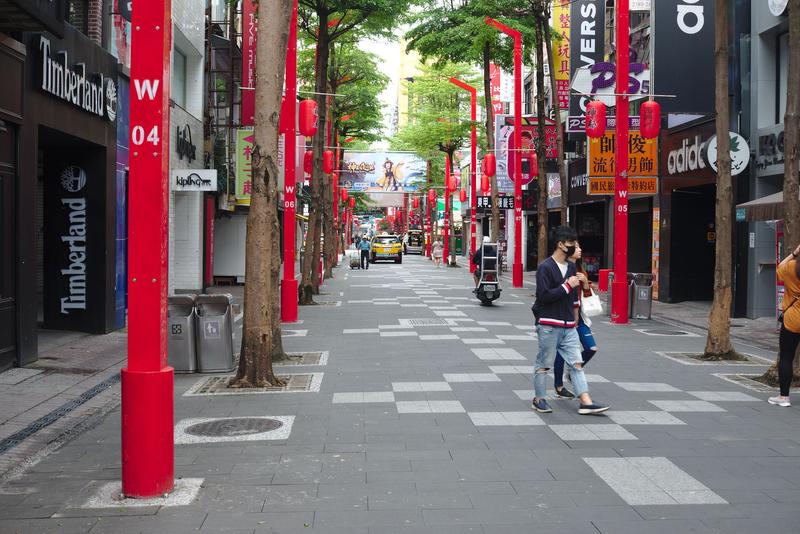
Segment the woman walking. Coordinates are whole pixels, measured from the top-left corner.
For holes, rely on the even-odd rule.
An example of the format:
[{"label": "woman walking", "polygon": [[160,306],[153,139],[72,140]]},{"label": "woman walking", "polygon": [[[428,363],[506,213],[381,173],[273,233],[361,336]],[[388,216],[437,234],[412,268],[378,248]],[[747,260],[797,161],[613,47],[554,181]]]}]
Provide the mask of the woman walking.
[{"label": "woman walking", "polygon": [[782,311],[779,341],[779,352],[778,371],[780,391],[779,395],[768,399],[770,404],[786,407],[791,405],[789,396],[791,383],[793,378],[793,364],[795,353],[800,342],[800,293],[800,263],[797,259],[800,254],[800,245],[778,264],[777,273],[779,278],[784,284],[784,294],[781,307]]},{"label": "woman walking", "polygon": [[438,237],[433,245],[432,252],[434,264],[436,268],[440,268],[442,263],[443,253],[443,246],[440,239]]},{"label": "woman walking", "polygon": [[[584,370],[586,365],[596,353],[598,349],[591,328],[591,320],[583,312],[582,307],[578,309],[578,325],[576,329],[583,349],[582,353],[583,365]],[[574,254],[567,260],[576,264],[577,276],[581,283],[581,297],[590,297],[592,294],[592,284],[582,266],[581,259],[582,251],[578,242],[576,240],[575,250]],[[557,396],[563,398],[574,398],[574,394],[563,386],[563,382],[564,360],[560,354],[557,354],[553,364],[554,374],[554,386]]]}]

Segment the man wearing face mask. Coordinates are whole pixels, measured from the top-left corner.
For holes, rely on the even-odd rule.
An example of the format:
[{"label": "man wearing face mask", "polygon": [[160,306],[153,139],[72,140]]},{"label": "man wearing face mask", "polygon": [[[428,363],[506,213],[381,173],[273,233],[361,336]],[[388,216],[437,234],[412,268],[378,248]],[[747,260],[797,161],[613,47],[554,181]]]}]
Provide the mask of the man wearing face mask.
[{"label": "man wearing face mask", "polygon": [[583,372],[582,347],[576,329],[580,304],[578,291],[581,281],[577,274],[575,264],[567,261],[576,251],[577,232],[569,226],[559,226],[552,230],[552,241],[556,242],[556,248],[552,255],[538,266],[536,276],[536,300],[532,308],[536,321],[539,350],[534,367],[533,381],[534,389],[533,409],[541,413],[551,413],[552,409],[546,399],[546,379],[557,353],[561,354],[569,370],[575,396],[579,397],[580,403],[578,413],[582,415],[591,415],[605,412],[610,407],[594,402],[589,395],[587,383]]}]

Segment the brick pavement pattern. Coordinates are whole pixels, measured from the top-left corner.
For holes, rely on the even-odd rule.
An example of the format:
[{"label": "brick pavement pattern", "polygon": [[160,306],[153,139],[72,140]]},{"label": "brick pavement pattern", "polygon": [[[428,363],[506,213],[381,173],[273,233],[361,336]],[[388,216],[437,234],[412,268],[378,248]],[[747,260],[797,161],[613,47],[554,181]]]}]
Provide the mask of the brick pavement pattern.
[{"label": "brick pavement pattern", "polygon": [[[659,353],[702,351],[703,332],[689,327],[678,328],[700,336],[646,335],[636,329],[676,330],[675,326],[652,321],[614,328],[599,317],[593,326],[601,350],[586,369],[592,396],[613,406],[605,417],[577,416],[575,401],[553,400],[553,414],[536,414],[530,410],[532,364],[536,350],[528,287],[516,291],[507,284],[497,306],[481,308],[471,294],[471,277],[466,269],[436,269],[425,259],[407,255],[402,265],[380,264],[367,271],[338,268],[319,299],[341,304],[301,308],[302,325],[285,325],[284,345],[291,352],[327,351],[325,365],[279,367],[279,373],[313,375],[320,391],[255,394],[197,395],[203,375],[176,375],[175,422],[181,436],[192,423],[230,417],[280,417],[284,424],[280,434],[265,433],[256,440],[205,442],[189,439],[175,447],[177,477],[203,483],[190,505],[150,504],[100,507],[96,498],[120,478],[120,423],[118,410],[0,488],[0,532],[107,533],[300,533],[419,533],[563,531],[573,533],[783,533],[797,531],[800,520],[800,408],[776,408],[764,402],[768,395],[720,378],[717,373],[761,373],[766,366],[688,366]],[[740,350],[771,360],[772,352],[754,345]]]}]

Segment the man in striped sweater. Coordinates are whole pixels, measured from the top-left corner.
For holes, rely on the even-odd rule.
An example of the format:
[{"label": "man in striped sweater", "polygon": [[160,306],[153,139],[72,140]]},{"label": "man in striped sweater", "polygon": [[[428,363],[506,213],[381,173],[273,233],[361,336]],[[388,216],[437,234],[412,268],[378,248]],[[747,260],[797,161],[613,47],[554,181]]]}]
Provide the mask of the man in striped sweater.
[{"label": "man in striped sweater", "polygon": [[610,407],[594,402],[589,395],[587,382],[584,375],[580,341],[576,329],[580,304],[580,295],[578,288],[586,276],[576,272],[575,264],[567,261],[575,252],[577,232],[569,226],[559,226],[551,231],[551,240],[557,244],[552,255],[538,266],[536,274],[536,300],[532,308],[536,321],[539,350],[534,367],[533,381],[534,389],[533,409],[541,413],[551,413],[552,409],[546,399],[546,378],[557,353],[561,354],[568,368],[575,394],[580,400],[578,413],[582,415],[598,414],[606,411]]}]

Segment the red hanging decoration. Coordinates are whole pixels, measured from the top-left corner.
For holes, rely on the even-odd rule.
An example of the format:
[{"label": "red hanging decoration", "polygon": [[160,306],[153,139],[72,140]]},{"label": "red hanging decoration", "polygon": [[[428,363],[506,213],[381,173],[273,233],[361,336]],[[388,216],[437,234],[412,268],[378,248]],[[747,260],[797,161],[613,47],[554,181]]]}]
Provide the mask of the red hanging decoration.
[{"label": "red hanging decoration", "polygon": [[531,151],[523,155],[523,158],[528,160],[529,164],[529,176],[538,176],[538,157],[535,151]]},{"label": "red hanging decoration", "polygon": [[418,209],[419,207],[419,197],[414,197],[413,200],[413,207],[414,209]]},{"label": "red hanging decoration", "polygon": [[313,171],[313,150],[306,150],[304,154],[303,165],[304,172],[311,175]]},{"label": "red hanging decoration", "polygon": [[653,100],[649,100],[641,104],[640,111],[640,132],[643,138],[650,139],[657,138],[660,132],[661,112],[659,103]]},{"label": "red hanging decoration", "polygon": [[461,202],[465,202],[467,198],[467,194],[466,190],[462,188],[460,191],[459,197]]},{"label": "red hanging decoration", "polygon": [[317,131],[318,113],[316,100],[307,99],[300,102],[299,109],[299,128],[300,134],[307,137],[311,137],[315,135]]},{"label": "red hanging decoration", "polygon": [[428,192],[428,198],[429,202],[433,202],[436,200],[437,194],[435,190],[434,189],[430,189]]},{"label": "red hanging decoration", "polygon": [[481,190],[484,195],[486,195],[490,194],[490,177],[484,174],[481,179]]},{"label": "red hanging decoration", "polygon": [[332,150],[325,150],[323,153],[323,170],[325,174],[331,174],[334,169],[334,154]]},{"label": "red hanging decoration", "polygon": [[349,200],[349,207],[352,209],[356,208],[355,207],[356,201],[355,197],[350,197]]},{"label": "red hanging decoration", "polygon": [[341,190],[341,198],[343,202],[347,201],[348,199],[348,191],[346,188],[342,187]]},{"label": "red hanging decoration", "polygon": [[458,182],[459,182],[457,177],[453,175],[451,175],[449,185],[448,183],[448,188],[449,190],[454,192],[458,187]]},{"label": "red hanging decoration", "polygon": [[605,134],[606,124],[606,105],[600,101],[595,100],[587,103],[586,114],[586,135],[591,138],[600,138]]},{"label": "red hanging decoration", "polygon": [[494,154],[490,153],[484,156],[482,164],[483,173],[488,177],[494,176],[496,173],[496,158]]}]

